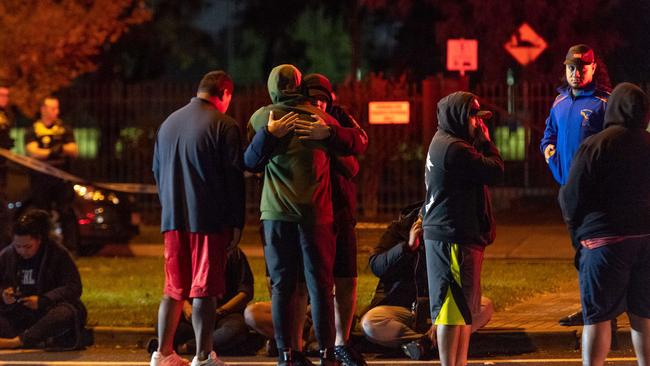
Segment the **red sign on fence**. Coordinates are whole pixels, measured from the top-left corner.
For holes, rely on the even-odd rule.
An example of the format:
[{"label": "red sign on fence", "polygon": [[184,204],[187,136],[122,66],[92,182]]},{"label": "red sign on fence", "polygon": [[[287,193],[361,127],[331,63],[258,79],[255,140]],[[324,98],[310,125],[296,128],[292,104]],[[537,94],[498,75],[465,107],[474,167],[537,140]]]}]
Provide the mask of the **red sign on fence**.
[{"label": "red sign on fence", "polygon": [[478,64],[478,43],[476,39],[448,39],[447,44],[447,69],[451,71],[460,71],[460,75],[464,75],[465,71],[473,71],[477,70]]},{"label": "red sign on fence", "polygon": [[408,101],[376,101],[374,102],[369,102],[368,106],[369,124],[408,124],[410,116],[410,105]]}]

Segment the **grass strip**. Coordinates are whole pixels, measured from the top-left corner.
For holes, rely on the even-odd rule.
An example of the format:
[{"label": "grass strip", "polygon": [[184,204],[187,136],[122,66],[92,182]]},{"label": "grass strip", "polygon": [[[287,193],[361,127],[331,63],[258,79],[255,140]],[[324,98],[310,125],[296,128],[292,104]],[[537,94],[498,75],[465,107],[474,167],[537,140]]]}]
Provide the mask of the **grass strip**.
[{"label": "grass strip", "polygon": [[[84,287],[82,299],[89,311],[89,324],[107,326],[153,326],[164,283],[163,259],[158,257],[109,258],[105,257],[90,257],[77,260]],[[513,260],[492,259],[485,260],[482,275],[483,294],[493,299],[497,312],[540,293],[558,290],[570,280],[574,280],[576,275],[572,262],[568,261],[540,260]],[[358,309],[363,309],[371,300],[377,281],[367,265],[368,253],[360,253],[358,257]],[[255,290],[254,301],[268,301],[270,297],[266,284],[264,264],[263,258],[249,258],[255,279]]]}]

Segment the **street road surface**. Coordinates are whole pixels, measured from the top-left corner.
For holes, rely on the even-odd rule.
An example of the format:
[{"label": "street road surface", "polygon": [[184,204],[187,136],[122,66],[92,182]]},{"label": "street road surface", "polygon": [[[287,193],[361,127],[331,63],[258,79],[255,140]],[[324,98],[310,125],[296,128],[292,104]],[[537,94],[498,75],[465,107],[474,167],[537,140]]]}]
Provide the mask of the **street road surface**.
[{"label": "street road surface", "polygon": [[[108,348],[92,347],[85,351],[65,352],[47,352],[32,350],[0,351],[0,366],[123,366],[149,366],[149,355],[142,349]],[[484,358],[474,358],[470,360],[469,365],[500,366],[541,366],[545,365],[556,366],[579,366],[581,363],[577,351],[564,354],[553,355],[547,353],[539,355],[533,354],[507,357]],[[272,358],[258,356],[260,357],[223,357],[224,361],[233,366],[276,366],[276,361]],[[439,365],[439,361],[412,361],[404,359],[371,358],[374,355],[369,355],[368,365],[381,366]],[[636,365],[635,359],[628,351],[612,356],[607,364],[613,366]]]}]

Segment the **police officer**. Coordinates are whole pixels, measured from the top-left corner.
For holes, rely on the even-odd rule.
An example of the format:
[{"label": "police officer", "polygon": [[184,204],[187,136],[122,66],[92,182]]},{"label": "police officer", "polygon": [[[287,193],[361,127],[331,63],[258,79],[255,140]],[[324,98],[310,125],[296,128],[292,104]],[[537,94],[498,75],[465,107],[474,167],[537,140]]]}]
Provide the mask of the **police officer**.
[{"label": "police officer", "polygon": [[[25,134],[25,147],[28,156],[41,160],[57,168],[69,171],[70,159],[78,156],[78,148],[71,128],[63,123],[59,116],[59,99],[51,97],[44,99],[40,110],[41,118],[33,123],[32,129]],[[44,174],[33,172],[31,177],[32,203],[38,207],[48,210],[52,208],[52,204],[65,204],[70,203],[73,196],[71,186],[60,179]]]},{"label": "police officer", "polygon": [[[0,249],[9,244],[11,240],[11,219],[8,211],[6,207],[6,199],[5,195],[7,182],[7,167],[6,159],[0,157]],[[10,136],[10,129],[12,125],[12,115],[9,106],[9,98],[10,92],[9,85],[0,81],[0,148],[9,149],[13,148],[13,140]]]}]

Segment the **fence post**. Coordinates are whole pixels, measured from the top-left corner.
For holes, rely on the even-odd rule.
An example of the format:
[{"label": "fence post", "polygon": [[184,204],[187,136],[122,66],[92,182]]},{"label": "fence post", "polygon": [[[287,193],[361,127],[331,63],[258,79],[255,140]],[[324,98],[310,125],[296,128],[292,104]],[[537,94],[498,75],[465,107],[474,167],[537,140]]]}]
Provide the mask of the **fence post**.
[{"label": "fence post", "polygon": [[[526,146],[525,150],[526,154],[524,158],[524,191],[527,192],[530,186],[530,160],[531,146]],[[531,105],[530,101],[529,88],[529,83],[523,80],[522,87],[523,110],[526,111],[526,115],[530,117]],[[526,145],[534,145],[534,143],[530,141],[530,127],[525,129],[525,137]]]},{"label": "fence post", "polygon": [[422,81],[422,144],[425,154],[430,142],[437,128],[436,107],[435,108],[438,96],[435,79],[432,76]]}]

